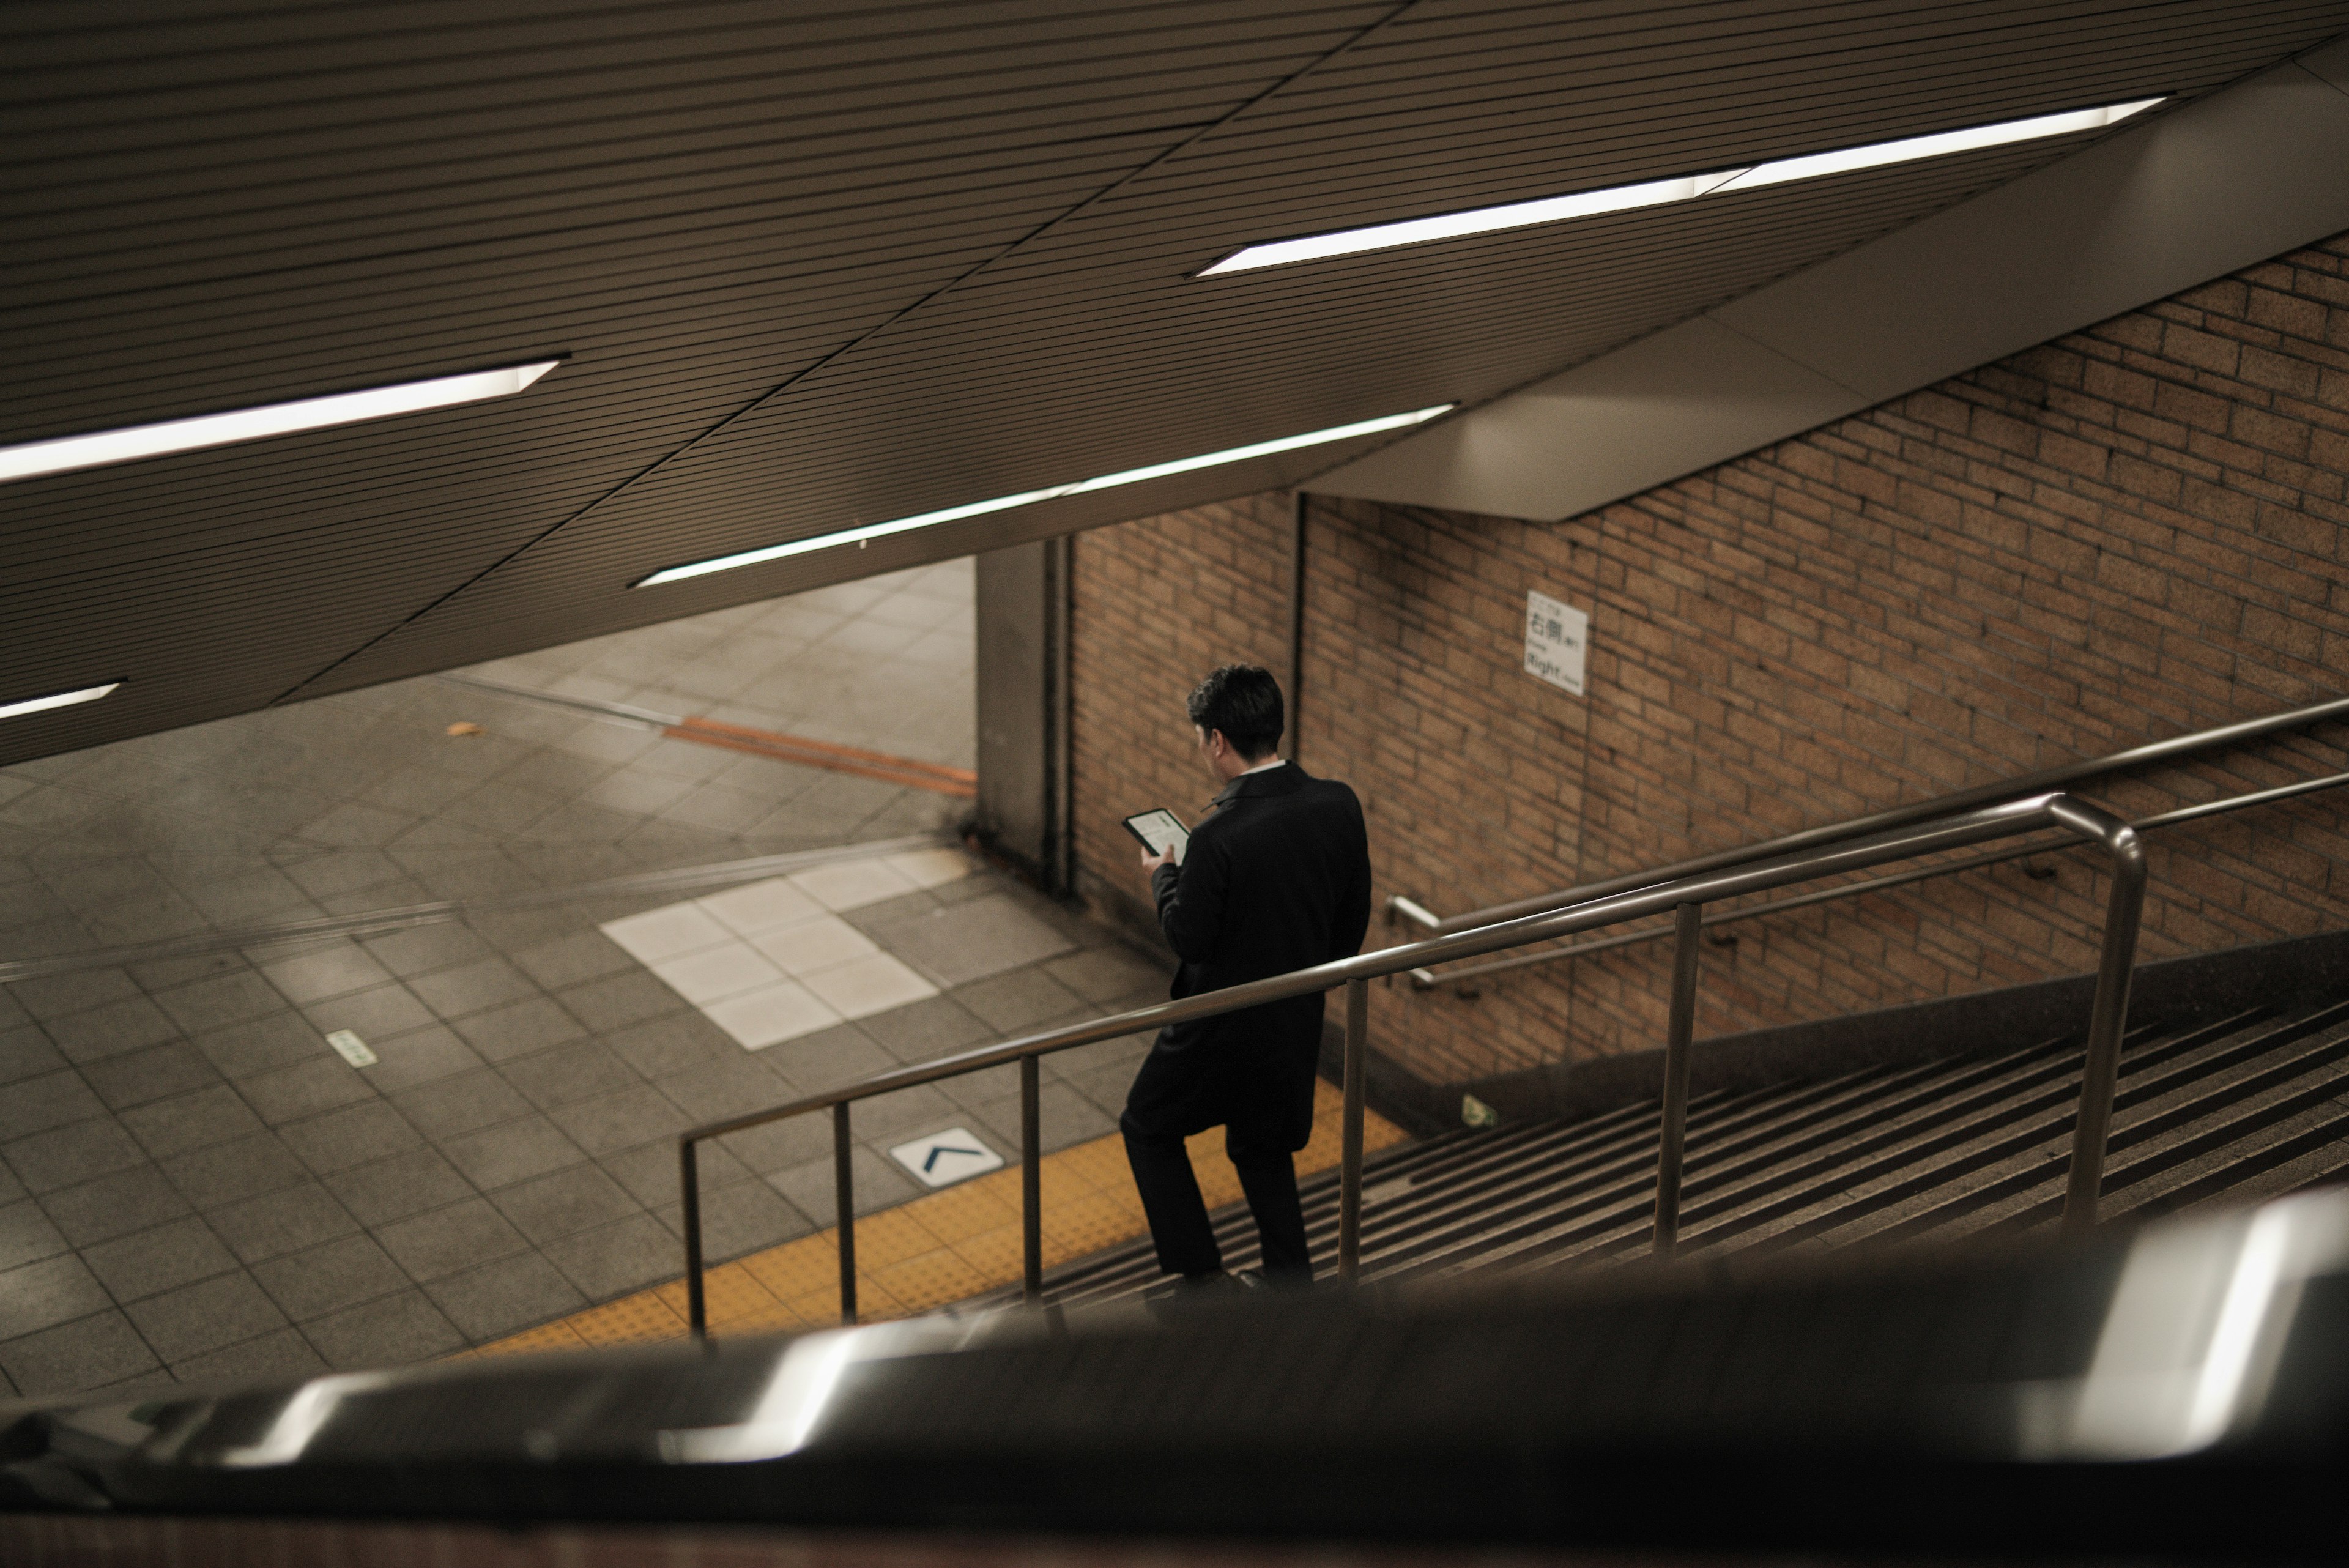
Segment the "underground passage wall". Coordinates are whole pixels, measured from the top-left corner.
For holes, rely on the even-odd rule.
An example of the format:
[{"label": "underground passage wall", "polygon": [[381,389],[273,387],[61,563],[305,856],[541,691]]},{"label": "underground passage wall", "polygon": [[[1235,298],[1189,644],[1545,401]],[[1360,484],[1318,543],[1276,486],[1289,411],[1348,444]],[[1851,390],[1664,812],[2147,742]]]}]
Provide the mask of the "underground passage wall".
[{"label": "underground passage wall", "polygon": [[[1353,784],[1368,806],[1378,899],[1401,892],[1449,914],[2332,695],[2348,686],[2349,234],[2282,257],[1594,512],[1553,524],[1309,496],[1300,761]],[[1121,815],[1161,804],[1195,819],[1213,789],[1191,749],[1181,698],[1206,668],[1238,658],[1286,671],[1291,497],[1280,493],[1103,528],[1075,539],[1071,615],[1072,814],[1079,889],[1106,912],[1143,920],[1147,892]],[[2091,966],[2105,885],[2085,852],[2065,853],[2044,880],[2013,864],[1747,924],[1705,953],[1700,1035],[2082,971]],[[1373,987],[1375,1044],[1436,1082],[1661,1044],[1669,944],[1659,943],[1488,981],[1475,1000]],[[2323,794],[2153,836],[2143,958],[2157,959],[2349,925],[2343,799]],[[2338,728],[2090,791],[2130,816],[2348,766]],[[1526,591],[1536,588],[1591,615],[1587,693],[1577,698],[1522,672]],[[1374,923],[1371,946],[1403,939]]]}]

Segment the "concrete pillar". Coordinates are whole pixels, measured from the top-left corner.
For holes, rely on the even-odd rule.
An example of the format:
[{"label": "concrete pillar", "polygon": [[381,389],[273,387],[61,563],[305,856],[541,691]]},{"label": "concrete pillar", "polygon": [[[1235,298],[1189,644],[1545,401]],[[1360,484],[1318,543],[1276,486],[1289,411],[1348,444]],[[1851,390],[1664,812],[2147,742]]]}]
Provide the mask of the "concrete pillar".
[{"label": "concrete pillar", "polygon": [[1068,826],[1068,622],[1070,540],[1057,538],[979,555],[976,557],[978,788],[976,825],[983,842],[1026,870],[1048,891],[1066,892],[1071,875]]}]

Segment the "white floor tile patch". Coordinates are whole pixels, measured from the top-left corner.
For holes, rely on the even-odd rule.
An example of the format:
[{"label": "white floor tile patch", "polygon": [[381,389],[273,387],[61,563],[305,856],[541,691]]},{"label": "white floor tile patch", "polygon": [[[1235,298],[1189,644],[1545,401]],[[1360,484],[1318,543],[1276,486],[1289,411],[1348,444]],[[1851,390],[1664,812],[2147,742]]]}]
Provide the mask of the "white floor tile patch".
[{"label": "white floor tile patch", "polygon": [[936,988],[840,918],[841,913],[968,876],[971,863],[959,850],[939,848],[835,862],[605,923],[599,929],[744,1046],[754,1050],[937,994]]}]

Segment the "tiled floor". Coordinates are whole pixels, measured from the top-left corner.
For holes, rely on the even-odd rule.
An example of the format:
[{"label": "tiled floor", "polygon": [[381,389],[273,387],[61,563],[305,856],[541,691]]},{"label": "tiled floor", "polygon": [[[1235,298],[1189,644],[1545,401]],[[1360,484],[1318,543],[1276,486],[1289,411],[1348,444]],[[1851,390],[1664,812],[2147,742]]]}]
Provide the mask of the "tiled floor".
[{"label": "tiled floor", "polygon": [[[834,986],[833,1013],[864,1013],[752,1052],[599,928],[680,900],[669,892],[493,910],[361,940],[265,945],[21,980],[0,990],[0,1394],[376,1364],[443,1354],[629,1293],[678,1270],[673,1135],[680,1127],[1025,1028],[1163,996],[1163,977],[1098,929],[984,871],[830,910],[832,940],[870,942],[936,993],[870,1012],[873,976]],[[442,899],[459,899],[936,829],[962,807],[935,794],[709,749],[428,679],[0,770],[0,963]],[[501,664],[496,677],[960,763],[971,755],[968,565],[850,586]],[[816,1129],[783,1126],[740,1136],[705,1161],[714,1257],[771,1246],[831,1222],[830,1156]],[[890,1207],[919,1190],[885,1156],[888,1146],[954,1125],[1017,1148],[1016,1081],[1007,1070],[877,1101],[859,1115],[858,1209]],[[1138,1046],[1074,1052],[1048,1067],[1047,1137],[1056,1148],[1106,1133]],[[348,1028],[380,1059],[354,1069],[323,1038]]]},{"label": "tiled floor", "polygon": [[[1021,1274],[1021,1173],[1016,1167],[964,1181],[889,1210],[855,1226],[859,1322],[880,1321],[931,1310],[1019,1281]],[[713,1268],[705,1278],[706,1309],[712,1336],[783,1332],[833,1325],[839,1321],[837,1233],[830,1229]],[[1148,1228],[1120,1138],[1112,1134],[1065,1147],[1040,1161],[1042,1252],[1047,1270],[1145,1234]],[[685,1337],[688,1318],[683,1282],[674,1281],[479,1347],[479,1355],[564,1350]],[[1300,1176],[1331,1169],[1340,1157],[1341,1097],[1332,1085],[1319,1083],[1312,1137],[1296,1159]],[[1221,1132],[1210,1129],[1188,1141],[1203,1195],[1213,1209],[1242,1199],[1236,1171],[1223,1154]],[[1402,1129],[1372,1112],[1364,1113],[1364,1147],[1371,1154],[1405,1140]]]}]

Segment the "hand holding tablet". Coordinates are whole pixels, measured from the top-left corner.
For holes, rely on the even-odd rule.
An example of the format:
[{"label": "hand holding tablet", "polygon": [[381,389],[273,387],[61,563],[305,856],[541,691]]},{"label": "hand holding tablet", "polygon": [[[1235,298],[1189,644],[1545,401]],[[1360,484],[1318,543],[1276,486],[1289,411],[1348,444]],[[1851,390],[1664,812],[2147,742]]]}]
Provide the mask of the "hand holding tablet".
[{"label": "hand holding tablet", "polygon": [[1171,811],[1159,808],[1123,818],[1123,826],[1154,856],[1164,856],[1171,850],[1175,863],[1180,865],[1189,835],[1188,830]]}]

